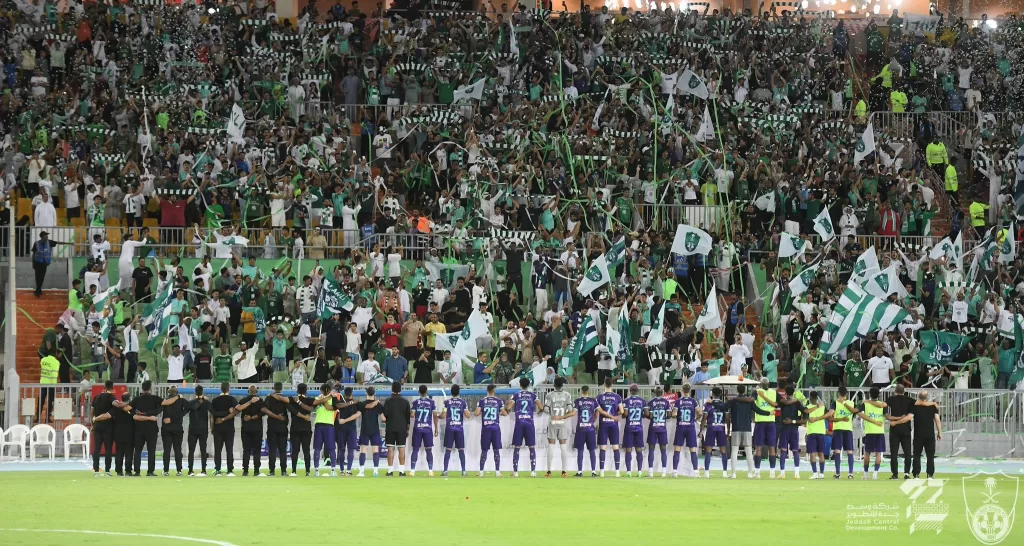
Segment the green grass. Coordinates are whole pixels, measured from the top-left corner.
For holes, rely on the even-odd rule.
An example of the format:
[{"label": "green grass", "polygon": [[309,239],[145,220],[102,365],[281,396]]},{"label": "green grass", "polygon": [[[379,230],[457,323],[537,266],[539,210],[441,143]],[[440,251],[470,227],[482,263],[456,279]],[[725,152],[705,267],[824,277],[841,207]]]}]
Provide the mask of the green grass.
[{"label": "green grass", "polygon": [[[190,544],[180,539],[16,531],[2,529],[82,530],[183,536],[235,544],[308,544],[365,539],[381,542],[415,542],[419,544],[549,544],[555,542],[602,544],[635,544],[641,541],[683,539],[696,544],[775,541],[810,544],[843,542],[847,544],[977,544],[966,523],[961,476],[951,476],[940,499],[950,507],[941,534],[919,531],[911,535],[905,513],[909,502],[896,481],[841,480],[798,480],[774,481],[723,480],[716,474],[711,479],[611,478],[449,478],[362,478],[96,478],[84,472],[0,472],[0,544]],[[847,505],[862,506],[877,503],[898,505],[898,531],[846,531]],[[1004,544],[1022,544],[1024,522],[1019,522]],[[968,493],[980,498],[981,485],[969,487]]]}]

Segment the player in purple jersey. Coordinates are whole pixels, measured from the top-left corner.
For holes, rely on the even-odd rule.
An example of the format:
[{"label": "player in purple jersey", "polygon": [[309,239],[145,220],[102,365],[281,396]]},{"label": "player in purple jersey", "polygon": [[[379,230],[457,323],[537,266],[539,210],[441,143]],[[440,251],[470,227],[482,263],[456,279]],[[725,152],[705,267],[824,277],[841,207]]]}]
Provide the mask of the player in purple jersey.
[{"label": "player in purple jersey", "polygon": [[663,397],[663,391],[661,387],[656,387],[653,398],[648,402],[644,415],[649,419],[648,436],[649,449],[648,454],[648,475],[653,478],[654,472],[654,448],[656,444],[660,449],[661,457],[662,478],[667,476],[667,446],[668,442],[667,425],[671,410],[671,403]]},{"label": "player in purple jersey", "polygon": [[581,397],[574,402],[574,408],[566,417],[575,415],[577,419],[574,446],[577,451],[577,464],[578,472],[574,475],[581,478],[583,474],[583,450],[585,446],[589,452],[590,458],[591,476],[596,478],[597,474],[596,456],[595,452],[597,444],[596,432],[595,428],[598,416],[598,403],[596,399],[589,396],[589,388],[586,384],[581,389]]},{"label": "player in purple jersey", "polygon": [[705,405],[701,428],[706,431],[704,437],[705,458],[704,456],[705,477],[710,478],[711,453],[713,448],[718,447],[721,458],[724,474],[727,470],[729,456],[726,451],[727,441],[731,424],[726,402],[722,400],[723,390],[717,386],[712,389],[712,399]]},{"label": "player in purple jersey", "polygon": [[637,477],[642,477],[643,445],[643,421],[644,413],[647,403],[642,397],[638,395],[639,389],[636,384],[631,384],[629,388],[629,396],[623,401],[624,411],[623,416],[625,423],[622,446],[625,452],[626,477],[631,477],[631,454],[635,452],[637,467]]},{"label": "player in purple jersey", "polygon": [[528,390],[530,383],[530,379],[523,376],[520,380],[521,390],[512,396],[504,409],[508,412],[512,411],[515,417],[513,437],[513,477],[518,477],[519,454],[521,446],[525,443],[529,449],[531,469],[531,476],[536,478],[536,451],[534,413],[539,413],[543,411],[543,406],[537,398],[536,394]]},{"label": "player in purple jersey", "polygon": [[609,377],[604,380],[604,392],[597,396],[599,419],[598,441],[600,448],[600,458],[601,476],[604,477],[607,450],[610,446],[613,452],[616,473],[616,477],[620,476],[619,430],[618,420],[623,411],[621,396],[612,391],[613,380]]},{"label": "player in purple jersey", "polygon": [[488,450],[493,448],[495,472],[496,477],[501,477],[500,464],[501,434],[499,420],[501,416],[507,415],[503,402],[495,396],[495,385],[491,384],[486,387],[487,396],[479,400],[474,414],[482,417],[481,434],[481,450],[479,472],[479,477],[483,476]]},{"label": "player in purple jersey", "polygon": [[464,422],[471,417],[466,401],[459,397],[460,391],[460,386],[456,384],[451,387],[452,398],[445,401],[442,412],[446,425],[444,439],[445,454],[444,459],[444,469],[443,476],[447,477],[452,448],[458,450],[463,476],[467,474],[466,468]]},{"label": "player in purple jersey", "polygon": [[411,404],[411,417],[414,424],[412,440],[412,447],[410,476],[414,476],[419,452],[421,446],[425,449],[428,467],[428,476],[433,476],[433,453],[434,439],[437,435],[437,415],[435,401],[427,396],[428,390],[426,385],[420,385],[419,390],[420,397]]},{"label": "player in purple jersey", "polygon": [[703,414],[697,401],[691,396],[692,390],[688,383],[682,386],[682,396],[675,401],[671,416],[677,420],[677,424],[673,443],[674,447],[673,464],[673,477],[677,477],[681,449],[685,447],[690,451],[691,473],[683,473],[692,477],[699,477],[698,464],[697,425],[701,420]]}]

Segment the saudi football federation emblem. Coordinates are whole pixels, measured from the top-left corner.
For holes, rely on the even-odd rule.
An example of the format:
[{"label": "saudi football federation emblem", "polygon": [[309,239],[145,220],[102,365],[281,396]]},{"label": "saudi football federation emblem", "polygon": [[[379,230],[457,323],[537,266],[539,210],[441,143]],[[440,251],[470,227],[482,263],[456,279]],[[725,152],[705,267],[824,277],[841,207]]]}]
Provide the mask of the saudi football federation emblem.
[{"label": "saudi football federation emblem", "polygon": [[1009,534],[1015,521],[1015,507],[1018,495],[1019,479],[1000,473],[981,473],[963,478],[963,490],[968,524],[975,538],[984,544],[991,545],[1000,544]]},{"label": "saudi football federation emblem", "polygon": [[687,252],[693,252],[699,245],[700,241],[700,237],[696,233],[690,232],[686,234],[684,240],[684,246]]}]

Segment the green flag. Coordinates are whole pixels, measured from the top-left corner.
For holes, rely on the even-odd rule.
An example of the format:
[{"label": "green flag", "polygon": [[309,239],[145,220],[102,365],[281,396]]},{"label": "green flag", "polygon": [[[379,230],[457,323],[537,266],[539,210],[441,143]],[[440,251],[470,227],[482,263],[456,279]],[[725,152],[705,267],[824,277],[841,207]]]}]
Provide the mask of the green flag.
[{"label": "green flag", "polygon": [[575,366],[585,353],[597,346],[598,342],[598,337],[595,324],[588,314],[581,323],[577,333],[569,343],[563,355],[559,366],[561,375],[567,376],[572,374]]},{"label": "green flag", "polygon": [[1021,322],[1022,318],[1019,314],[1014,316],[1014,329],[1015,349],[1017,356],[1016,364],[1010,375],[1009,384],[1012,387],[1024,379],[1024,330],[1022,330]]},{"label": "green flag", "polygon": [[353,309],[354,305],[351,299],[331,277],[324,277],[322,287],[316,305],[316,313],[322,319],[328,318],[342,309],[349,310]]},{"label": "green flag", "polygon": [[920,362],[926,364],[949,364],[969,341],[969,337],[950,332],[938,331],[920,331],[922,347],[918,357]]}]

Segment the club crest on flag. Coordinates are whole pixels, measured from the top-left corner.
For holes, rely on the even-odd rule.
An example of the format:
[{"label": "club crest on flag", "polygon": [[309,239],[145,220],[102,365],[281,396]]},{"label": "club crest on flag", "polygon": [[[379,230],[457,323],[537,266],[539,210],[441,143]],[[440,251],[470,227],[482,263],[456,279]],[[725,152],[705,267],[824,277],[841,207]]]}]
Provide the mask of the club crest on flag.
[{"label": "club crest on flag", "polygon": [[[993,473],[981,473],[962,478],[967,521],[974,537],[982,543],[990,546],[1000,543],[1009,535],[1015,521],[1015,509],[1019,488],[1019,478],[1009,476],[1001,472]],[[969,485],[978,486],[980,483],[981,491],[969,491]]]},{"label": "club crest on flag", "polygon": [[889,278],[888,274],[884,273],[875,277],[875,282],[881,287],[883,291],[888,292],[889,290]]},{"label": "club crest on flag", "polygon": [[856,147],[857,152],[863,153],[865,151],[866,147],[863,137],[858,141],[857,145],[857,149]]},{"label": "club crest on flag", "polygon": [[826,233],[831,234],[833,233],[833,228],[830,221],[826,219],[817,220],[819,225]]},{"label": "club crest on flag", "polygon": [[857,275],[862,275],[866,272],[867,268],[867,264],[862,261],[857,261],[854,266],[854,273]]},{"label": "club crest on flag", "polygon": [[809,286],[813,280],[816,271],[811,269],[807,269],[800,274],[800,278],[802,282],[803,282],[805,286]]},{"label": "club crest on flag", "polygon": [[685,235],[684,242],[685,247],[688,252],[694,251],[698,246],[700,242],[700,237],[695,233],[690,232]]},{"label": "club crest on flag", "polygon": [[599,282],[603,279],[603,275],[599,268],[593,266],[587,270],[586,277],[588,279],[595,282]]},{"label": "club crest on flag", "polygon": [[695,75],[692,75],[688,81],[688,85],[690,89],[695,89],[699,87],[701,83],[700,79]]}]

